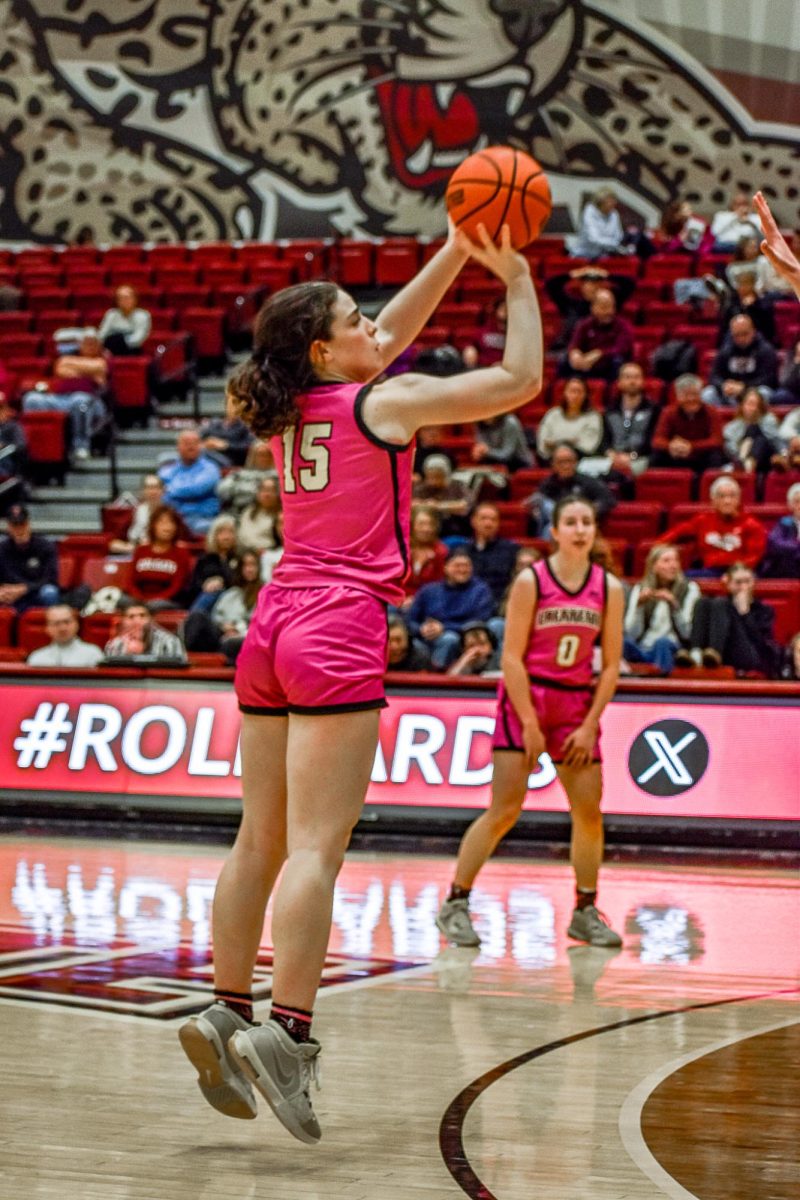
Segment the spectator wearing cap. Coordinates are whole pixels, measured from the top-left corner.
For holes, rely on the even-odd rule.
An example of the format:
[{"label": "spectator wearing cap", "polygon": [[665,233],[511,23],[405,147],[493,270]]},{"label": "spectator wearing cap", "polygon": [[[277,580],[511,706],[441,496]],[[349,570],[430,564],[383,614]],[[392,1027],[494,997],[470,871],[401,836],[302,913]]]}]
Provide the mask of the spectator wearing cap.
[{"label": "spectator wearing cap", "polygon": [[545,291],[558,309],[563,321],[563,326],[551,348],[560,349],[568,344],[577,322],[591,315],[591,305],[598,290],[605,288],[614,294],[619,309],[636,290],[636,278],[610,273],[602,267],[592,265],[576,268],[570,272],[551,276],[544,281]]},{"label": "spectator wearing cap", "polygon": [[221,478],[220,467],[204,453],[200,437],[196,430],[182,430],[177,439],[177,458],[161,467],[157,473],[165,486],[163,501],[177,511],[193,533],[205,533],[220,510],[220,503],[216,490]]},{"label": "spectator wearing cap", "polygon": [[494,631],[485,623],[473,620],[462,627],[462,653],[448,669],[448,675],[475,676],[500,673],[500,656]]},{"label": "spectator wearing cap", "polygon": [[57,548],[50,539],[32,532],[28,508],[22,504],[13,504],[6,514],[8,533],[0,542],[0,604],[12,605],[19,613],[35,606],[49,607],[59,602]]},{"label": "spectator wearing cap", "polygon": [[147,604],[127,597],[120,601],[117,610],[120,620],[119,633],[105,645],[104,654],[107,659],[145,655],[160,659],[186,661],[186,652],[179,638],[157,625]]},{"label": "spectator wearing cap", "polygon": [[49,607],[46,614],[46,630],[50,640],[49,644],[33,651],[27,658],[27,665],[34,667],[90,668],[97,666],[104,656],[103,651],[96,645],[84,641],[78,636],[79,624],[77,613],[70,606],[59,604]]},{"label": "spectator wearing cap", "polygon": [[424,585],[415,597],[406,615],[408,626],[412,636],[421,638],[430,648],[433,668],[439,671],[445,671],[461,651],[461,635],[463,627],[470,621],[488,621],[495,610],[492,592],[485,582],[474,577],[472,560],[465,549],[457,547],[450,554],[445,564],[443,581]]}]

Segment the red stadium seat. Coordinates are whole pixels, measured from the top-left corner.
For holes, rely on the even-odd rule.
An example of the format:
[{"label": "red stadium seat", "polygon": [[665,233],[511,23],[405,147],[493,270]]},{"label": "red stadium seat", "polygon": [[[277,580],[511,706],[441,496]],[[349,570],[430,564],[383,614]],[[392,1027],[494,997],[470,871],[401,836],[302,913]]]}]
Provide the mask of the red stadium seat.
[{"label": "red stadium seat", "polygon": [[0,606],[0,647],[6,647],[12,645],[14,627],[17,614],[14,608],[9,606]]},{"label": "red stadium seat", "polygon": [[643,274],[645,279],[657,279],[671,282],[677,279],[689,277],[694,274],[694,262],[691,256],[685,255],[655,254],[644,262]]},{"label": "red stadium seat", "polygon": [[754,474],[745,472],[722,472],[717,469],[710,469],[703,472],[700,478],[699,493],[700,500],[708,500],[712,483],[719,477],[734,479],[740,485],[742,496],[742,503],[747,506],[756,502],[756,478]]},{"label": "red stadium seat", "polygon": [[129,505],[109,503],[101,506],[101,521],[103,532],[116,539],[125,540],[133,518],[134,509]]},{"label": "red stadium seat", "polygon": [[549,468],[521,468],[510,477],[510,497],[516,501],[527,498],[537,490],[542,481],[551,474]]},{"label": "red stadium seat", "polygon": [[373,283],[374,261],[374,248],[371,243],[343,240],[336,246],[336,277],[344,287],[369,285]]},{"label": "red stadium seat", "polygon": [[419,268],[419,250],[415,242],[398,245],[390,241],[385,241],[377,244],[375,254],[374,279],[377,286],[399,286],[406,283],[416,275]]},{"label": "red stadium seat", "polygon": [[30,312],[20,311],[18,312],[0,312],[0,337],[6,334],[12,334],[25,333],[31,328],[32,318]]},{"label": "red stadium seat", "polygon": [[603,530],[607,537],[624,539],[628,542],[635,543],[643,540],[656,538],[663,524],[664,508],[661,503],[620,502],[606,517],[603,523]]},{"label": "red stadium seat", "polygon": [[763,499],[765,503],[780,503],[785,504],[787,492],[791,486],[800,482],[800,472],[790,472],[784,473],[772,472],[766,476]]},{"label": "red stadium seat", "polygon": [[71,302],[71,295],[62,287],[50,287],[36,290],[26,290],[26,301],[29,309],[36,314],[61,309],[67,304]]},{"label": "red stadium seat", "polygon": [[118,587],[123,592],[129,588],[132,576],[132,561],[101,557],[87,556],[82,563],[79,582],[87,584],[93,593],[106,586]]},{"label": "red stadium seat", "polygon": [[196,355],[201,362],[223,364],[225,357],[225,342],[224,338],[225,314],[224,309],[207,307],[190,307],[183,311],[180,318],[181,328],[193,336]]},{"label": "red stadium seat", "polygon": [[170,609],[165,609],[159,611],[155,619],[160,626],[170,632],[177,634],[179,631],[188,614],[186,610]]},{"label": "red stadium seat", "polygon": [[54,412],[22,412],[19,417],[19,421],[26,435],[28,446],[28,461],[30,475],[37,480],[46,480],[55,478],[58,483],[63,485],[68,465],[68,454],[66,436],[67,413]]},{"label": "red stadium seat", "polygon": [[85,291],[108,289],[108,273],[105,266],[89,266],[68,268],[66,274],[66,283],[75,296]]},{"label": "red stadium seat", "polygon": [[525,536],[528,526],[529,510],[520,503],[513,502],[496,502],[495,505],[500,515],[500,536],[516,540]]},{"label": "red stadium seat", "polygon": [[14,359],[34,358],[42,356],[43,344],[43,335],[39,332],[10,334],[0,331],[0,360],[5,362]]},{"label": "red stadium seat", "polygon": [[147,253],[147,263],[153,267],[161,268],[186,264],[189,256],[187,247],[181,244],[171,244],[164,243],[152,247]]},{"label": "red stadium seat", "polygon": [[145,253],[141,245],[123,244],[122,245],[112,246],[105,250],[102,256],[102,261],[108,268],[122,264],[128,265],[139,265],[144,261]]},{"label": "red stadium seat", "polygon": [[111,359],[109,376],[110,388],[112,394],[114,411],[118,415],[124,412],[128,417],[142,415],[150,411],[150,391],[149,372],[151,361],[149,356],[118,356]]},{"label": "red stadium seat", "polygon": [[50,638],[46,630],[46,608],[32,608],[19,615],[17,622],[16,639],[18,647],[29,654],[34,650],[49,644]]},{"label": "red stadium seat", "polygon": [[294,283],[294,275],[292,265],[286,263],[273,262],[252,264],[250,272],[252,288],[263,288],[267,293],[272,294]]},{"label": "red stadium seat", "polygon": [[81,625],[81,638],[103,649],[107,643],[115,634],[118,623],[118,614],[95,613],[83,618]]},{"label": "red stadium seat", "polygon": [[691,492],[695,473],[689,469],[651,468],[636,478],[635,488],[637,502],[658,502],[669,508],[680,503],[688,503],[691,499]]}]

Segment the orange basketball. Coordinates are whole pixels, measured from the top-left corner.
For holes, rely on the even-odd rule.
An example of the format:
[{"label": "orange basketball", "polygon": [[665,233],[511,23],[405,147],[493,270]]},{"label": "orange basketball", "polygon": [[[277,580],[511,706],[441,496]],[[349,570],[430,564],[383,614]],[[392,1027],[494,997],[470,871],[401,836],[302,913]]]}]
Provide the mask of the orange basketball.
[{"label": "orange basketball", "polygon": [[539,164],[530,156],[511,147],[495,146],[476,152],[459,165],[449,180],[446,192],[446,208],[454,223],[477,242],[477,225],[482,223],[493,240],[497,241],[503,224],[509,224],[512,244],[517,249],[523,248],[537,237],[550,216],[552,204],[548,180]]}]

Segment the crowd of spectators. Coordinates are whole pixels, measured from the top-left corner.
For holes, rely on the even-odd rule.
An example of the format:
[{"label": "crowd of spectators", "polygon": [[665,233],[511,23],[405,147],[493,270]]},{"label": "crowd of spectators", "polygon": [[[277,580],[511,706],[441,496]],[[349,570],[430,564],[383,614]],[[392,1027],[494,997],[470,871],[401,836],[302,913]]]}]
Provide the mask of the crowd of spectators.
[{"label": "crowd of spectators", "polygon": [[[800,579],[800,486],[790,473],[800,467],[800,335],[788,340],[775,312],[786,291],[760,252],[760,224],[747,196],[737,195],[707,222],[680,199],[668,207],[658,230],[643,230],[627,221],[614,192],[604,189],[587,204],[571,253],[585,261],[541,281],[559,322],[548,334],[548,386],[535,412],[508,413],[461,430],[421,429],[415,456],[409,575],[405,602],[389,614],[390,669],[490,675],[499,671],[505,598],[514,573],[546,550],[552,511],[561,497],[578,493],[593,502],[601,522],[637,496],[638,481],[661,468],[687,468],[694,474],[693,498],[699,499],[702,472],[720,471],[702,510],[663,525],[639,578],[628,578],[625,628],[627,661],[667,673],[684,664],[722,665],[775,677],[800,660],[797,641],[782,649],[775,640],[772,608],[758,597],[760,579]],[[227,395],[224,415],[178,433],[175,445],[143,480],[128,523],[110,542],[109,552],[126,564],[118,633],[105,649],[109,657],[219,652],[234,662],[262,583],[269,579],[282,551],[281,499],[273,455],[236,416],[234,395]],[[0,541],[0,602],[21,612],[47,606],[50,646],[30,661],[36,665],[77,665],[77,658],[97,659],[97,648],[81,640],[75,610],[91,599],[82,591],[59,587],[57,547],[32,530],[26,504],[26,440],[5,388],[7,375],[0,362],[0,507],[7,511],[8,535]],[[19,396],[23,411],[60,410],[67,414],[72,457],[87,457],[107,416],[109,358],[139,352],[153,325],[132,287],[122,285],[99,326],[63,343],[50,375]],[[716,310],[717,344],[693,368],[655,376],[655,356],[642,347],[635,312],[638,256],[681,255],[695,263],[711,252],[728,257],[710,276],[687,270],[686,295],[695,312]],[[501,359],[505,339],[505,301],[487,299],[485,321],[458,346],[426,346],[411,367],[448,375]],[[780,472],[786,477],[787,511],[769,527],[743,503],[739,477],[752,475],[759,498],[766,478]],[[512,495],[525,519],[512,536],[503,536],[501,510]],[[165,612],[183,614],[179,638],[156,623]],[[528,491],[513,487],[515,476],[539,468]],[[708,581],[725,594],[705,594]]]}]

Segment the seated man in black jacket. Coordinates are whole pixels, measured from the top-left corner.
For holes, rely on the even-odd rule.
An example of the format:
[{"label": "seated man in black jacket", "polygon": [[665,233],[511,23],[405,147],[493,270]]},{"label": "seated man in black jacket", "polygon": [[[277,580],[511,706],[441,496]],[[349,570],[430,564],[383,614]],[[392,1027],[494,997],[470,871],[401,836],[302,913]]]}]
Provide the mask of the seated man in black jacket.
[{"label": "seated man in black jacket", "polygon": [[60,591],[58,585],[58,567],[56,546],[50,539],[32,532],[28,510],[24,504],[14,504],[7,511],[8,535],[0,540],[0,604],[11,605],[20,613],[33,606],[49,607],[60,602]]},{"label": "seated man in black jacket", "polygon": [[753,571],[741,562],[730,567],[723,576],[728,592],[728,597],[706,598],[699,600],[695,608],[692,631],[692,646],[700,654],[702,665],[709,667],[724,665],[731,666],[738,672],[757,672],[769,678],[777,677],[780,663],[780,650],[774,639],[773,632],[775,613],[771,607],[754,597],[755,579]]},{"label": "seated man in black jacket", "polygon": [[599,480],[578,471],[578,456],[572,445],[563,442],[555,448],[551,460],[552,473],[542,481],[538,491],[526,501],[532,509],[529,524],[529,536],[549,537],[551,517],[556,504],[565,495],[581,495],[594,505],[599,522],[614,506],[617,500],[607,486]]},{"label": "seated man in black jacket", "polygon": [[740,313],[731,319],[728,332],[714,360],[709,385],[703,389],[702,398],[706,403],[719,406],[735,407],[748,389],[756,387],[769,402],[778,381],[778,357],[775,348],[756,330],[751,317]]}]

